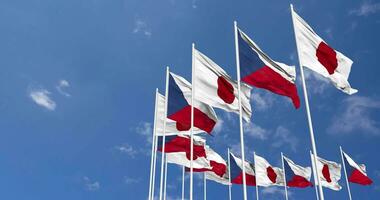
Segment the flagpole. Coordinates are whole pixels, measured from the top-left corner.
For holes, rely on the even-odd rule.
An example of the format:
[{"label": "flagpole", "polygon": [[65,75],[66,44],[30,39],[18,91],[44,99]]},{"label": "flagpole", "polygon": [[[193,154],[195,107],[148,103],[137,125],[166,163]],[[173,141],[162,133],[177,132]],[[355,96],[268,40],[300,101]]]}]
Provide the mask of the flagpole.
[{"label": "flagpole", "polygon": [[155,183],[156,171],[157,155],[157,143],[158,145],[157,135],[155,135],[154,140],[154,149],[153,170],[152,185],[152,189],[151,200],[155,199],[154,198],[155,190]]},{"label": "flagpole", "polygon": [[193,152],[193,138],[194,120],[194,96],[195,92],[194,83],[195,72],[194,63],[194,55],[195,45],[196,44],[192,43],[192,86],[191,105],[191,133],[190,140],[191,138],[190,149],[190,200],[193,200]]},{"label": "flagpole", "polygon": [[163,200],[162,196],[163,188],[164,170],[164,161],[165,147],[166,123],[167,114],[168,96],[169,77],[169,67],[167,67],[166,70],[166,77],[165,96],[165,104],[163,126],[163,130],[162,145],[161,164],[160,184],[160,191],[159,200]]},{"label": "flagpole", "polygon": [[203,173],[204,177],[204,181],[203,179],[204,183],[204,200],[207,200],[207,183],[206,176],[206,172]]},{"label": "flagpole", "polygon": [[243,175],[243,192],[244,200],[247,200],[247,192],[246,179],[245,168],[244,161],[245,163],[244,140],[243,125],[242,112],[241,93],[240,73],[240,62],[239,57],[238,40],[237,23],[238,22],[234,21],[235,45],[236,61],[237,74],[238,90],[239,114],[239,117],[240,133],[241,152],[243,163],[242,169]]},{"label": "flagpole", "polygon": [[182,200],[184,200],[184,195],[185,189],[184,184],[185,186],[185,166],[183,166],[182,169]]},{"label": "flagpole", "polygon": [[155,102],[154,119],[153,126],[152,141],[151,158],[150,174],[149,185],[149,195],[148,199],[152,200],[152,190],[154,186],[153,183],[153,175],[154,177],[153,171],[153,167],[155,160],[154,161],[155,145],[156,127],[157,110],[158,92],[158,88],[156,88],[155,97]]},{"label": "flagpole", "polygon": [[167,160],[167,156],[165,153],[165,171],[164,186],[164,200],[166,200],[167,194],[166,196],[166,192],[167,190],[166,191],[167,187],[167,167],[168,165]]},{"label": "flagpole", "polygon": [[[314,160],[315,162],[314,163],[316,166],[317,160],[317,151],[315,141],[313,128],[310,110],[309,105],[308,96],[307,92],[305,79],[304,77],[303,66],[300,57],[299,46],[297,40],[294,21],[293,12],[294,12],[292,3],[290,5],[292,14],[293,26],[294,30],[295,38],[297,49],[299,64],[300,69],[301,73],[301,77],[303,89],[304,96],[306,108],[307,115],[309,128],[310,136],[312,147],[313,154]],[[317,179],[319,191],[319,195],[321,200],[324,200],[324,198],[322,186],[320,183],[320,178],[318,170],[316,170]]]},{"label": "flagpole", "polygon": [[316,171],[315,166],[314,164],[312,155],[311,151],[309,151],[312,164],[313,175],[314,181],[314,186],[316,195],[316,199],[319,200],[318,189],[317,187],[318,183],[317,185],[316,173],[317,169]]},{"label": "flagpole", "polygon": [[345,163],[343,155],[343,151],[341,145],[340,148],[341,157],[343,165],[345,176],[347,188],[348,189],[349,199],[352,200],[352,198],[349,184],[347,174]]},{"label": "flagpole", "polygon": [[288,200],[288,196],[287,185],[286,176],[284,164],[284,157],[282,152],[281,151],[282,166],[283,170],[284,182],[285,194],[286,200]]},{"label": "flagpole", "polygon": [[255,160],[256,156],[255,151],[254,153],[254,161],[255,175],[256,189],[256,200],[259,200],[259,190],[258,192],[259,188],[257,181],[256,165],[256,158]]},{"label": "flagpole", "polygon": [[[206,172],[203,172],[203,183],[204,189],[203,187],[204,193],[204,200],[208,199],[207,198],[207,183],[206,176]],[[204,146],[206,147],[206,142],[205,140]]]},{"label": "flagpole", "polygon": [[229,186],[228,184],[229,190],[229,200],[232,200],[232,193],[231,188],[232,190],[231,186],[232,188],[231,177],[230,161],[230,151],[228,147],[228,165],[229,179]]}]

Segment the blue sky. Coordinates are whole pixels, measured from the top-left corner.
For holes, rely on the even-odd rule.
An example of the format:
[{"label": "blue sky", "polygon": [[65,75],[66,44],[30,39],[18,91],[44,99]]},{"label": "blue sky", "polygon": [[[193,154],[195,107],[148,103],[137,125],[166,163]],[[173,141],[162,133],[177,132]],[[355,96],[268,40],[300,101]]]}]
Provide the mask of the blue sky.
[{"label": "blue sky", "polygon": [[[145,199],[148,193],[150,140],[154,106],[154,91],[157,86],[163,93],[166,65],[171,66],[172,71],[190,80],[191,64],[191,43],[195,42],[198,49],[207,55],[224,68],[231,76],[236,77],[233,32],[233,21],[237,20],[241,29],[245,32],[275,60],[294,65],[298,64],[289,8],[289,3],[293,3],[298,13],[332,46],[354,60],[349,83],[360,92],[352,96],[348,96],[336,89],[322,78],[306,72],[317,145],[319,155],[329,160],[340,161],[339,144],[356,160],[366,164],[369,176],[374,180],[374,185],[367,187],[351,185],[352,194],[355,199],[374,199],[380,196],[380,161],[378,157],[380,134],[379,58],[378,54],[380,43],[380,2],[372,0],[342,1],[313,0],[305,1],[267,1],[165,0],[160,1],[148,0],[67,0],[63,1],[31,0],[0,0],[0,177],[0,198],[21,200],[68,199],[74,200],[123,199]],[[251,125],[246,125],[246,154],[250,161],[254,150],[274,165],[280,165],[280,151],[301,165],[311,165],[308,154],[310,143],[303,99],[299,110],[295,110],[289,100],[255,88],[251,100],[254,111]],[[239,154],[238,115],[217,110],[220,121],[214,137],[207,137],[207,143],[226,158],[227,146]],[[180,197],[180,180],[181,172],[178,166],[170,165],[168,179],[168,195],[172,200]],[[227,188],[209,181],[208,188],[209,199],[227,199]],[[275,200],[282,199],[282,188],[260,188],[262,198]],[[315,190],[310,189],[290,189],[291,199],[313,199]],[[329,199],[347,199],[346,188],[342,180],[343,190],[336,192],[325,189],[325,197]],[[241,199],[242,187],[233,185],[233,199]],[[202,195],[201,180],[196,176],[196,198],[200,199]],[[249,188],[249,198],[254,199],[254,188]],[[301,97],[303,93],[298,78],[297,85]]]}]

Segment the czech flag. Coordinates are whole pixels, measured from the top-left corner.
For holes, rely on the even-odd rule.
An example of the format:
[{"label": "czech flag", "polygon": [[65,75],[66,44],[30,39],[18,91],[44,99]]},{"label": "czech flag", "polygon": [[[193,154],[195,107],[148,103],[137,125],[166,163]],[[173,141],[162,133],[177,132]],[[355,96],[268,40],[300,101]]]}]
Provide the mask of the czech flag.
[{"label": "czech flag", "polygon": [[311,181],[310,183],[311,175],[311,168],[309,167],[304,167],[297,165],[291,160],[285,156],[283,157],[284,161],[284,168],[285,172],[286,184],[289,187],[295,187],[304,188],[312,185]]},{"label": "czech flag", "polygon": [[[190,156],[191,154],[190,150],[191,144],[191,140],[189,136],[183,135],[173,135],[169,136],[165,136],[165,153],[184,152],[186,153],[186,157],[190,160]],[[206,152],[205,148],[204,143],[199,137],[194,136],[193,149],[193,160],[195,160],[199,157],[205,157],[206,159]],[[162,152],[162,144],[163,136],[157,136],[158,142],[157,150],[161,152]]]},{"label": "czech flag", "polygon": [[362,185],[369,185],[373,183],[373,181],[367,176],[366,169],[365,165],[359,165],[351,159],[351,157],[347,155],[347,154],[343,152],[346,171],[348,177],[348,181],[354,183],[356,183]]},{"label": "czech flag", "polygon": [[248,84],[256,87],[265,89],[277,94],[289,97],[292,101],[296,109],[300,107],[300,101],[295,83],[296,73],[294,66],[289,66],[285,64],[274,61],[261,50],[245,33],[238,29],[238,38],[239,54],[241,74],[241,80]]},{"label": "czech flag", "polygon": [[[163,132],[164,120],[166,120],[165,134],[166,136],[171,135],[176,135],[180,134],[185,135],[190,135],[190,131],[181,129],[184,126],[179,125],[180,123],[170,119],[165,116],[165,97],[159,93],[157,93],[156,110],[156,135],[159,136],[163,136]],[[193,132],[193,134],[197,134],[205,132],[198,128],[194,127]]]},{"label": "czech flag", "polygon": [[[230,165],[231,183],[234,184],[243,184],[243,173],[242,169],[243,165],[243,161],[239,158],[235,157],[231,152],[229,156],[231,156],[232,157]],[[253,164],[249,163],[246,161],[244,161],[245,170],[246,174],[245,173],[246,179],[246,185],[252,186],[256,186],[256,183],[255,172]]]},{"label": "czech flag", "polygon": [[[168,104],[168,110],[167,114],[168,118],[177,122],[177,129],[182,131],[191,129],[191,93],[192,87],[190,83],[183,78],[170,72],[169,79]],[[214,109],[208,105],[198,101],[194,101],[194,126],[208,133],[211,133],[217,121],[217,118]]]}]

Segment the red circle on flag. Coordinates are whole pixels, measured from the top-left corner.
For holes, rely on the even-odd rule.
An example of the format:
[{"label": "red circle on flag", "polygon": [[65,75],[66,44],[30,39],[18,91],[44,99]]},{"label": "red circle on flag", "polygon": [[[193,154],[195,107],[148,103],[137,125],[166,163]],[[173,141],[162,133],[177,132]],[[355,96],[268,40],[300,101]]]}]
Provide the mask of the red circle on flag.
[{"label": "red circle on flag", "polygon": [[326,69],[330,75],[334,73],[338,65],[338,60],[337,62],[336,54],[335,50],[322,41],[318,46],[317,50],[316,51],[316,55],[318,59],[318,60]]},{"label": "red circle on flag", "polygon": [[329,168],[327,164],[324,164],[322,171],[322,174],[324,178],[325,178],[328,183],[332,182],[330,175]]},{"label": "red circle on flag", "polygon": [[219,76],[217,80],[218,87],[217,92],[218,95],[225,103],[230,104],[234,102],[235,97],[234,93],[234,89],[231,83],[228,82],[224,77],[220,76]]},{"label": "red circle on flag", "polygon": [[268,168],[267,166],[267,175],[268,177],[272,183],[276,183],[277,175],[273,169],[273,168],[269,166]]}]

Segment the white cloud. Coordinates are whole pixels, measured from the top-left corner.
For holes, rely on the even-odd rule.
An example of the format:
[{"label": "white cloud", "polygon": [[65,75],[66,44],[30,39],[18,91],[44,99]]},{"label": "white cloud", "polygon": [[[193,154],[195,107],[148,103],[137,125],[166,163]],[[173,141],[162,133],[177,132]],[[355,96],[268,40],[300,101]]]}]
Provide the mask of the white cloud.
[{"label": "white cloud", "polygon": [[72,96],[68,93],[64,91],[64,89],[70,87],[70,85],[68,81],[66,80],[60,80],[57,86],[56,87],[57,91],[62,95],[68,97]]},{"label": "white cloud", "polygon": [[327,36],[329,39],[333,39],[333,33],[331,32],[333,32],[331,27],[326,29],[324,30],[326,31],[324,31]]},{"label": "white cloud", "polygon": [[[306,81],[307,88],[310,93],[318,95],[325,94],[327,88],[329,87],[330,83],[328,79],[306,68],[304,68],[305,81]],[[301,78],[298,79],[301,86],[302,88]],[[299,90],[302,89],[301,87]]]},{"label": "white cloud", "polygon": [[91,179],[86,176],[82,178],[84,179],[83,180],[85,185],[85,189],[89,191],[96,191],[100,189],[100,183],[97,181],[92,181]]},{"label": "white cloud", "polygon": [[136,127],[135,131],[139,134],[145,137],[146,137],[147,140],[151,145],[152,141],[152,137],[153,131],[152,124],[148,122],[142,122]]},{"label": "white cloud", "polygon": [[299,141],[298,141],[297,137],[296,137],[293,135],[291,133],[288,129],[282,126],[277,127],[277,128],[273,137],[274,138],[273,141],[272,146],[276,148],[280,148],[281,147],[286,146],[290,147],[291,150],[295,152]]},{"label": "white cloud", "polygon": [[353,14],[359,16],[367,16],[371,14],[374,14],[380,11],[380,3],[373,3],[369,1],[363,1],[360,6],[359,8],[349,11],[350,14]]},{"label": "white cloud", "polygon": [[147,37],[148,37],[148,38],[152,36],[152,33],[148,26],[146,22],[141,19],[136,19],[135,21],[135,25],[133,31],[131,31],[135,34],[142,34]]},{"label": "white cloud", "polygon": [[237,115],[234,113],[228,112],[224,112],[224,114],[223,114],[225,118],[226,118],[229,123],[235,124],[236,120],[237,118],[238,120],[238,115]]},{"label": "white cloud", "polygon": [[267,136],[271,133],[269,131],[261,127],[260,126],[253,123],[245,123],[244,126],[244,133],[248,134],[247,135],[257,139],[264,140],[265,140],[269,137]]},{"label": "white cloud", "polygon": [[[285,196],[285,191],[284,187],[264,187],[260,190],[263,195],[272,195],[270,196],[276,195],[281,196]],[[292,194],[288,189],[288,197],[292,195]],[[282,199],[284,198],[279,198]]]},{"label": "white cloud", "polygon": [[48,90],[44,89],[31,89],[29,93],[30,98],[38,105],[43,107],[51,111],[54,111],[56,107],[56,103],[49,97],[50,93]]},{"label": "white cloud", "polygon": [[[238,142],[234,142],[230,144],[229,143],[230,152],[234,154],[236,156],[241,157],[241,148],[240,139]],[[251,157],[253,160],[253,156],[252,156],[254,152],[252,148],[251,150],[251,145],[244,145],[245,151],[244,149],[245,155],[245,160],[248,160],[246,161],[251,162]]]},{"label": "white cloud", "polygon": [[215,133],[217,135],[221,132],[223,128],[224,121],[225,120],[219,119],[218,120],[215,126],[214,125],[213,133]]},{"label": "white cloud", "polygon": [[[215,147],[216,146],[224,146],[228,144],[229,142],[229,134],[227,133],[229,130],[229,126],[231,125],[232,121],[228,121],[228,123],[226,124],[224,119],[220,118],[223,116],[226,116],[224,115],[223,115],[219,117],[217,123],[214,128],[212,134],[214,136],[212,140],[207,141],[208,144],[210,144]],[[229,112],[225,112],[223,113],[227,113]],[[227,120],[229,120],[228,118]]]},{"label": "white cloud", "polygon": [[192,8],[195,9],[198,7],[197,4],[197,0],[192,0]]},{"label": "white cloud", "polygon": [[128,184],[133,184],[140,183],[141,182],[141,178],[135,178],[129,177],[125,177],[124,180],[125,183]]},{"label": "white cloud", "polygon": [[[241,149],[240,140],[239,142],[235,142],[230,144],[229,145],[230,152],[234,154],[236,156],[241,156]],[[248,145],[243,146],[245,147],[245,152],[246,152],[248,147],[246,146]]]},{"label": "white cloud", "polygon": [[377,114],[380,107],[380,100],[375,100],[368,97],[358,96],[351,96],[343,100],[343,105],[339,112],[334,116],[331,124],[327,130],[328,133],[337,135],[342,134],[346,134],[351,133],[355,131],[358,133],[362,134],[364,133],[374,135],[380,135],[380,124],[370,116],[376,110]]},{"label": "white cloud", "polygon": [[264,111],[273,106],[275,100],[274,99],[273,93],[260,89],[255,89],[255,88],[252,90],[251,99],[253,102],[253,110]]},{"label": "white cloud", "polygon": [[115,145],[115,149],[119,151],[119,152],[127,155],[132,158],[135,158],[135,156],[138,152],[138,151],[134,149],[131,145],[127,144],[122,144],[124,145],[116,146]]}]

